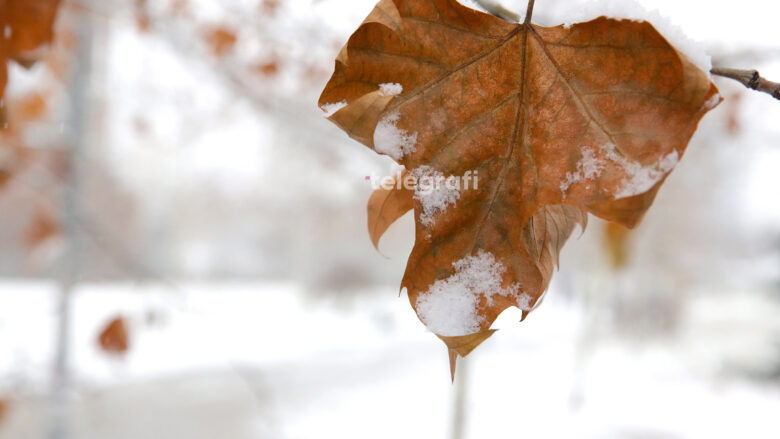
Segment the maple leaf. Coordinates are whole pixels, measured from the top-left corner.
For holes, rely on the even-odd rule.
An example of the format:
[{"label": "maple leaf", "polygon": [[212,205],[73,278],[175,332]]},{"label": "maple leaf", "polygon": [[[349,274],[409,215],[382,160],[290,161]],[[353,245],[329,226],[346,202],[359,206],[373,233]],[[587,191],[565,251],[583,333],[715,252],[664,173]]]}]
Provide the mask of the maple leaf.
[{"label": "maple leaf", "polygon": [[416,229],[415,242],[402,283],[419,318],[458,355],[465,355],[490,335],[491,323],[506,307],[517,306],[526,314],[538,304],[548,285],[561,248],[577,224],[584,226],[588,213],[634,228],[652,203],[663,181],[681,158],[701,118],[722,100],[708,76],[670,45],[649,23],[604,18],[569,26],[543,27],[525,23],[511,23],[466,7],[453,0],[381,0],[335,59],[335,70],[318,103],[331,111],[329,119],[358,141],[404,165],[411,175],[450,178],[478,174],[479,187],[437,188],[424,194],[419,178],[413,190],[379,190],[369,203],[369,230],[374,243],[407,206],[414,205]]}]

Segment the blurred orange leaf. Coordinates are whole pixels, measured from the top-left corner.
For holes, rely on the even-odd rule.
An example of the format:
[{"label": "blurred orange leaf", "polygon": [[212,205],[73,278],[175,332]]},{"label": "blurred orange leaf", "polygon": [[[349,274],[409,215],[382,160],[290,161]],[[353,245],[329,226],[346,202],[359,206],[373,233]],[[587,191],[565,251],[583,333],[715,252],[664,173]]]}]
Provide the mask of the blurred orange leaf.
[{"label": "blurred orange leaf", "polygon": [[136,24],[139,30],[143,32],[147,32],[150,28],[151,22],[148,9],[148,4],[147,0],[135,0],[135,12]]},{"label": "blurred orange leaf", "polygon": [[113,354],[122,354],[128,351],[129,345],[129,333],[124,318],[120,317],[116,317],[109,322],[101,332],[98,339],[99,345],[103,351]]},{"label": "blurred orange leaf", "polygon": [[277,75],[279,71],[279,63],[278,59],[272,59],[272,60],[261,62],[255,66],[255,70],[262,75],[267,77],[271,77]]},{"label": "blurred orange leaf", "polygon": [[0,399],[0,424],[4,421],[8,411],[10,403],[6,400]]},{"label": "blurred orange leaf", "polygon": [[26,234],[26,243],[31,249],[41,245],[51,238],[59,234],[59,224],[49,209],[39,208],[36,212],[33,220]]},{"label": "blurred orange leaf", "polygon": [[34,92],[25,96],[16,102],[15,103],[16,110],[14,116],[18,117],[21,121],[26,122],[37,120],[43,117],[47,109],[47,99],[48,97],[41,93]]},{"label": "blurred orange leaf", "polygon": [[550,27],[511,23],[466,7],[453,0],[381,0],[337,56],[334,73],[320,97],[320,107],[338,109],[328,118],[356,140],[404,165],[418,179],[413,188],[416,229],[415,243],[402,283],[419,318],[453,350],[463,338],[485,333],[503,310],[514,305],[527,313],[536,306],[549,283],[560,250],[577,224],[584,224],[587,212],[631,228],[639,223],[665,179],[683,155],[700,119],[722,99],[707,75],[671,46],[649,23],[603,18],[575,25]]},{"label": "blurred orange leaf", "polygon": [[261,10],[265,15],[274,16],[279,8],[279,0],[262,0],[261,5]]},{"label": "blurred orange leaf", "polygon": [[207,44],[210,46],[213,54],[219,57],[223,56],[230,52],[234,47],[237,41],[237,36],[234,31],[226,27],[222,26],[211,29],[206,32],[205,36]]},{"label": "blurred orange leaf", "polygon": [[628,262],[630,229],[616,223],[607,223],[604,230],[604,248],[611,266],[613,269],[620,269],[626,266]]}]

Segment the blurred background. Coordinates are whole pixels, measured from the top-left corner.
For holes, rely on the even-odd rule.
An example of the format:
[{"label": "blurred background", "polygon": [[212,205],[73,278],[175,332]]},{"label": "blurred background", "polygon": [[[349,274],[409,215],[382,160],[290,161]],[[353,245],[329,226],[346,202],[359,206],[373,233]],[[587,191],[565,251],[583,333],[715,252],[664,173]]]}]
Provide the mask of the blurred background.
[{"label": "blurred background", "polygon": [[[0,438],[398,438],[601,438],[656,439],[741,437],[778,438],[780,430],[780,102],[726,79],[714,79],[726,101],[705,117],[684,158],[667,181],[641,227],[631,233],[592,218],[587,230],[567,244],[545,303],[520,325],[520,310],[508,310],[495,324],[501,330],[460,364],[455,385],[451,385],[445,346],[422,326],[398,288],[413,241],[413,219],[408,215],[391,228],[376,253],[366,233],[366,203],[372,189],[365,175],[389,175],[393,162],[354,142],[324,119],[316,104],[340,47],[373,7],[374,0],[62,0],[51,41],[32,67],[11,62],[3,104],[6,118],[0,144]],[[659,11],[705,47],[719,67],[758,68],[765,77],[780,82],[780,40],[775,20],[780,6],[760,0],[693,2],[646,0],[639,3]],[[555,11],[572,7],[567,0],[538,0],[536,22],[556,22]],[[525,11],[525,0],[506,0],[507,9]]]}]

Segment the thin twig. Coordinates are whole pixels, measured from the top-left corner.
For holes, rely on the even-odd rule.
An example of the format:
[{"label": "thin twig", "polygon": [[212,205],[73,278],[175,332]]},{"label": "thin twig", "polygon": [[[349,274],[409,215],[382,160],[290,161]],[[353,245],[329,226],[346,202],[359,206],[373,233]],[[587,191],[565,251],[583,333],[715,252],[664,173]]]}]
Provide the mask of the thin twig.
[{"label": "thin twig", "polygon": [[716,67],[711,70],[711,74],[728,78],[735,80],[741,83],[747,88],[769,94],[780,101],[780,83],[773,82],[761,77],[757,70],[747,70],[727,68],[722,68]]}]

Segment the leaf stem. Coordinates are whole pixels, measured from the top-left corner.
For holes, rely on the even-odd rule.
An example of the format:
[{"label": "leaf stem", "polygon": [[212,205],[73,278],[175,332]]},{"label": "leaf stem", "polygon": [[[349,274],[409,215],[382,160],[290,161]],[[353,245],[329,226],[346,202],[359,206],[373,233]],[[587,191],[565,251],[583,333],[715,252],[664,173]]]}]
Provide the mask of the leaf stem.
[{"label": "leaf stem", "polygon": [[530,25],[534,7],[535,0],[529,0],[526,15],[524,21],[524,25]]},{"label": "leaf stem", "polygon": [[773,82],[761,77],[757,70],[747,70],[715,67],[711,70],[711,74],[732,79],[739,82],[750,89],[769,94],[780,101],[780,83]]}]

